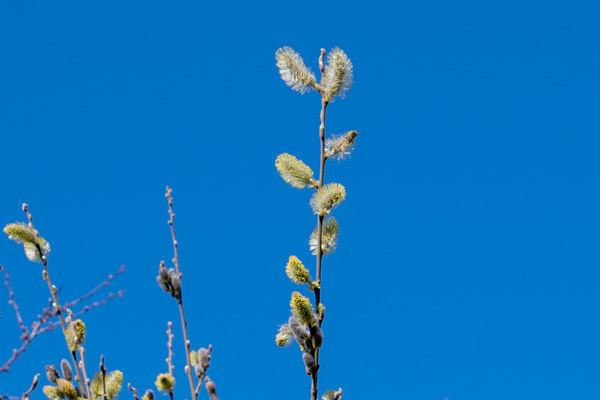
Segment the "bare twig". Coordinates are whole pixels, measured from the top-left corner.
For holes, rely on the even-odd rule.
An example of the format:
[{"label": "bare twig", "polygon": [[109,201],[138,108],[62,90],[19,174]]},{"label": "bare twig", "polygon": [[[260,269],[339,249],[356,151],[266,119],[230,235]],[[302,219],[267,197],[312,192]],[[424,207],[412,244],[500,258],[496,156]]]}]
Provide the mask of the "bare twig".
[{"label": "bare twig", "polygon": [[128,383],[127,387],[132,393],[134,400],[139,400],[138,392],[137,389],[132,386],[131,383]]},{"label": "bare twig", "polygon": [[[23,333],[21,337],[22,343],[19,349],[14,349],[11,356],[0,368],[0,374],[8,372],[13,363],[25,352],[34,339],[44,333],[51,331],[60,325],[59,321],[53,322],[49,320],[57,315],[56,309],[52,305],[52,300],[50,299],[49,306],[44,308],[42,312],[27,330],[27,334]],[[124,272],[126,266],[122,266],[118,271],[113,274],[109,275],[108,279],[81,297],[73,301],[63,304],[60,309],[64,310],[70,308],[97,293],[100,288],[109,286],[114,278]],[[94,309],[105,304],[109,301],[118,297],[122,297],[125,292],[123,289],[115,293],[109,293],[107,297],[90,305],[86,305],[83,309],[73,314],[74,318],[81,316]],[[16,305],[16,299],[10,285],[9,277],[6,268],[2,268],[5,278],[5,283],[9,290],[9,295],[14,302],[13,307]],[[18,316],[19,321],[20,316],[15,308]]]},{"label": "bare twig", "polygon": [[203,372],[198,378],[198,382],[195,391],[197,396],[199,394],[201,390],[202,384],[204,381],[205,373]]},{"label": "bare twig", "polygon": [[108,287],[116,277],[122,274],[126,270],[126,266],[122,265],[115,273],[109,275],[107,279],[98,285],[87,293],[73,301],[69,302],[64,305],[65,308],[71,308],[83,301],[91,297],[104,287]]},{"label": "bare twig", "polygon": [[79,362],[79,367],[80,367],[82,371],[85,384],[86,393],[90,393],[90,389],[91,383],[90,379],[88,378],[85,366],[85,349],[81,346],[78,347],[81,359]]},{"label": "bare twig", "polygon": [[168,340],[167,344],[168,350],[168,356],[166,360],[166,361],[168,365],[168,373],[172,375],[174,370],[174,367],[172,362],[173,360],[173,347],[172,345],[174,336],[172,332],[173,332],[173,328],[172,323],[170,320],[168,323],[168,328],[166,332],[168,336]]},{"label": "bare twig", "polygon": [[[188,338],[187,325],[184,311],[182,295],[182,289],[180,289],[176,298],[178,303],[184,340],[186,359],[187,363],[186,372],[188,376],[192,398],[192,400],[196,400],[197,398],[196,392],[194,386],[194,381],[190,354],[191,344]],[[171,231],[174,253],[173,261],[177,275],[181,279],[182,275],[179,270],[178,247],[178,243],[176,239],[176,234],[174,228],[174,222],[175,214],[173,210],[173,204],[172,189],[167,186],[165,197],[168,199],[169,213],[170,218],[168,222]]]},{"label": "bare twig", "polygon": [[20,313],[20,310],[16,301],[15,294],[13,289],[10,283],[9,275],[5,268],[0,266],[4,275],[5,280],[4,282],[8,290],[9,296],[9,304],[12,305],[15,311],[16,317],[19,327],[23,333],[22,337],[25,337],[29,335],[29,331],[27,327],[24,323]]},{"label": "bare twig", "polygon": [[21,400],[25,400],[29,398],[30,394],[37,388],[39,382],[39,378],[40,374],[39,373],[35,375],[32,381],[32,383],[29,389],[21,396]]}]

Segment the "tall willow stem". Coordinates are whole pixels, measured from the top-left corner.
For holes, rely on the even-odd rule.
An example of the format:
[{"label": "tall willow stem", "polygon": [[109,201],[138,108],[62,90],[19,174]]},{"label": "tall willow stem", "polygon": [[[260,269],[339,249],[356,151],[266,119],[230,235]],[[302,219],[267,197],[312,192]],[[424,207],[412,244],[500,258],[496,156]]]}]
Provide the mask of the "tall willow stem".
[{"label": "tall willow stem", "polygon": [[[318,214],[317,231],[317,243],[316,266],[316,281],[320,284],[315,289],[315,302],[318,311],[321,299],[322,279],[322,260],[323,256],[322,247],[322,236],[324,216]],[[322,188],[324,184],[325,165],[327,158],[325,155],[325,138],[326,112],[329,102],[325,100],[323,93],[321,93],[322,100],[321,105],[319,134],[320,142],[320,168],[318,189]],[[311,374],[312,381],[311,388],[311,400],[317,400],[318,396],[318,380],[319,358],[319,347],[313,351],[313,356],[315,361],[315,365]],[[321,54],[319,62],[322,75],[324,71],[324,64],[325,50],[321,48]],[[323,314],[317,323],[320,328],[323,321]]]},{"label": "tall willow stem", "polygon": [[[194,382],[190,351],[191,345],[188,337],[187,324],[185,316],[182,295],[182,288],[180,288],[177,298],[181,320],[184,341],[187,366],[186,370],[188,377],[192,399],[193,400],[197,400],[197,393]],[[173,262],[178,277],[181,277],[178,258],[178,243],[176,239],[176,234],[174,228],[174,222],[175,214],[173,211],[173,203],[172,190],[167,186],[166,196],[168,200],[169,208],[169,214],[170,218],[168,222],[170,227],[172,237],[174,252]]]}]

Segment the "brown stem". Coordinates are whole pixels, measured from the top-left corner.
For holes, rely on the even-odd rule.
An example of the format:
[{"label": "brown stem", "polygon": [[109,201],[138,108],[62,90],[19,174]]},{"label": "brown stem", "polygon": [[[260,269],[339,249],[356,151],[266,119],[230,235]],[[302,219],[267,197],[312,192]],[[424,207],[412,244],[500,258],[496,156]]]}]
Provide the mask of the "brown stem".
[{"label": "brown stem", "polygon": [[[27,349],[34,339],[44,333],[50,332],[60,325],[60,322],[53,322],[48,320],[56,315],[53,305],[43,309],[42,314],[38,315],[38,320],[34,321],[30,327],[31,331],[27,336],[23,335],[21,338],[23,342],[19,348],[20,349],[14,349],[12,355],[0,368],[0,374],[9,372],[9,370],[12,365]],[[121,290],[116,293],[110,293],[107,297],[88,306],[85,306],[83,310],[73,314],[73,318],[76,318],[96,308],[105,304],[109,301],[117,297],[122,297],[124,290]],[[68,308],[69,303],[65,303],[61,308],[63,309]],[[49,303],[53,303],[51,299]]]},{"label": "brown stem", "polygon": [[[60,320],[64,336],[67,343],[67,347],[69,348],[67,337],[67,327],[58,298],[57,290],[52,284],[48,268],[46,255],[45,255],[43,250],[37,243],[36,246],[43,264],[44,272],[44,279],[46,282],[50,291],[53,301],[53,306]],[[71,355],[77,374],[79,382],[82,388],[85,388],[88,399],[91,399],[89,392],[86,385],[84,385],[84,381],[80,369],[78,365],[76,353],[74,351],[70,351]],[[28,205],[24,203],[23,206],[23,210],[26,214],[29,221],[29,225],[34,231],[36,235],[39,236],[33,225],[33,219],[31,214],[28,210]]]},{"label": "brown stem", "polygon": [[[327,158],[325,154],[325,141],[326,111],[329,103],[325,98],[324,93],[321,93],[322,99],[322,106],[320,114],[320,125],[319,129],[320,147],[320,168],[318,189],[322,188],[324,184],[325,166]],[[316,280],[319,285],[315,290],[315,302],[318,311],[321,300],[322,278],[322,260],[323,256],[322,247],[322,240],[323,222],[324,216],[318,214],[317,229],[317,243],[316,266]],[[319,358],[319,349],[314,349],[313,354],[315,364],[311,371],[311,400],[317,400],[318,396],[318,380]],[[323,62],[325,55],[325,50],[321,48],[321,55],[319,59],[319,64],[322,75],[324,72]],[[318,323],[319,327],[322,325],[323,319],[319,318]]]},{"label": "brown stem", "polygon": [[200,393],[202,386],[203,380],[204,382],[205,372],[202,372],[200,376],[198,378],[198,383],[195,390],[197,395]]},{"label": "brown stem", "polygon": [[109,274],[108,278],[104,281],[92,289],[87,293],[73,301],[69,302],[64,305],[65,308],[71,308],[83,301],[91,297],[104,287],[108,287],[116,277],[120,275],[125,271],[126,267],[127,266],[123,265],[113,274]]},{"label": "brown stem", "polygon": [[5,268],[0,266],[4,275],[5,280],[5,284],[8,290],[9,294],[9,304],[13,306],[16,316],[19,327],[23,333],[22,337],[29,337],[29,331],[27,327],[24,323],[20,313],[20,309],[19,308],[16,300],[14,291],[10,283],[9,275]]},{"label": "brown stem", "polygon": [[[12,365],[27,349],[33,340],[42,334],[54,330],[61,323],[48,321],[57,314],[51,300],[49,300],[49,306],[43,309],[37,320],[31,323],[27,331],[21,337],[22,343],[19,349],[14,349],[12,355],[0,368],[0,374],[7,373]],[[62,304],[61,309],[70,308],[95,294],[101,287],[108,286],[114,278],[124,272],[126,266],[122,266],[118,271],[113,274],[109,275],[108,279],[84,295],[73,301]],[[122,297],[125,291],[120,289],[117,293],[109,293],[108,296],[101,300],[85,306],[81,311],[73,314],[74,319],[100,306],[117,297]],[[5,283],[9,291],[9,297],[13,302],[12,304],[16,312],[18,322],[20,317],[14,293],[10,284],[9,277],[6,268],[2,268],[5,278]],[[19,322],[22,331],[24,330]]]},{"label": "brown stem", "polygon": [[166,360],[166,361],[168,365],[168,373],[172,375],[173,373],[174,368],[172,363],[173,357],[173,348],[172,344],[174,336],[172,332],[172,323],[170,320],[168,323],[168,328],[166,332],[168,336],[168,340],[167,344],[168,350],[168,356]]},{"label": "brown stem", "polygon": [[[52,296],[53,302],[53,306],[55,307],[55,311],[59,318],[63,332],[68,348],[69,348],[67,337],[67,327],[62,311],[58,298],[57,290],[52,284],[50,276],[48,270],[46,257],[42,255],[42,260],[44,268],[45,274],[45,279]],[[84,383],[84,380],[80,369],[78,363],[76,352],[69,349],[76,371],[79,383],[82,389],[85,388],[88,399],[91,398],[88,392],[87,387]],[[39,250],[41,255],[41,249],[37,249]]]},{"label": "brown stem", "polygon": [[[196,400],[197,396],[194,385],[193,371],[190,353],[191,344],[188,338],[187,324],[184,311],[182,295],[182,289],[181,287],[176,298],[178,303],[180,313],[184,342],[187,365],[187,372],[192,398],[192,400]],[[174,263],[177,276],[181,279],[182,276],[179,269],[178,250],[178,243],[176,239],[176,234],[174,228],[174,222],[175,214],[173,211],[173,204],[172,189],[167,186],[166,189],[166,196],[168,200],[169,210],[168,210],[170,218],[168,222],[170,227],[172,237],[174,252],[173,263]]]},{"label": "brown stem", "polygon": [[39,378],[40,374],[39,373],[34,376],[32,383],[30,387],[26,392],[22,394],[21,399],[22,400],[28,399],[30,395],[37,387],[39,382]]},{"label": "brown stem", "polygon": [[90,381],[88,378],[85,366],[85,349],[81,346],[78,347],[81,359],[79,363],[81,365],[79,365],[82,371],[83,377],[83,378],[85,382],[86,393],[90,394],[89,390],[90,386]]},{"label": "brown stem", "polygon": [[136,388],[131,385],[131,383],[128,383],[127,387],[132,393],[134,400],[139,400],[138,392]]},{"label": "brown stem", "polygon": [[103,392],[103,396],[104,400],[108,400],[108,397],[106,387],[106,373],[107,371],[104,362],[104,357],[105,356],[101,355],[101,361],[99,366],[101,374],[102,380]]}]

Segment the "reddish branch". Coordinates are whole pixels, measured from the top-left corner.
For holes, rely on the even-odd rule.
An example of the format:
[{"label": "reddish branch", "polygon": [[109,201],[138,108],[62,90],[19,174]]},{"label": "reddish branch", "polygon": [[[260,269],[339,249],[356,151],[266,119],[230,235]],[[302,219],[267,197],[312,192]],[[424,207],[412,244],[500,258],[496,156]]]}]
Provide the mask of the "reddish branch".
[{"label": "reddish branch", "polygon": [[[24,323],[16,300],[14,291],[10,283],[9,275],[5,268],[1,268],[4,274],[5,282],[9,292],[9,303],[13,306],[20,329],[23,332],[21,336],[22,343],[19,349],[13,349],[12,355],[0,368],[0,374],[9,372],[9,369],[16,360],[24,353],[35,338],[44,333],[52,331],[61,324],[57,321],[52,321],[53,318],[57,316],[57,311],[52,305],[52,300],[49,298],[49,305],[43,309],[41,314],[38,315],[28,328]],[[88,299],[97,293],[101,289],[110,285],[115,278],[124,272],[126,267],[123,264],[120,269],[113,274],[109,275],[107,279],[84,295],[73,301],[65,303],[61,307],[62,310],[72,307]],[[83,309],[73,314],[74,319],[100,306],[104,305],[109,301],[118,297],[122,297],[125,292],[123,289],[115,293],[110,293],[104,299],[94,302],[89,305],[85,305]]]}]

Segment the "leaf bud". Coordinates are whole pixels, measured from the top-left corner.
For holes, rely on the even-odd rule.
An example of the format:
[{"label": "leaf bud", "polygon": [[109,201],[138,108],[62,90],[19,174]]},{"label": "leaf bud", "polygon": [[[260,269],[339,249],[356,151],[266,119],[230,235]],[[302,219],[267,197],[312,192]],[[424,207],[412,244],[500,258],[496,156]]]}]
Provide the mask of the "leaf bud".
[{"label": "leaf bud", "polygon": [[70,364],[66,359],[62,359],[61,364],[61,368],[63,375],[63,376],[66,380],[71,381],[73,376],[72,368],[71,368]]},{"label": "leaf bud", "polygon": [[305,340],[310,338],[309,332],[301,322],[295,317],[291,316],[288,321],[288,325],[290,329],[293,336],[300,346]]},{"label": "leaf bud", "polygon": [[210,364],[211,355],[210,354],[211,350],[210,346],[208,350],[202,347],[198,350],[197,355],[198,353],[198,364],[202,366],[203,370],[204,371],[209,368]]},{"label": "leaf bud", "polygon": [[320,348],[322,346],[324,337],[322,329],[316,325],[310,327],[310,332],[312,344],[312,348],[316,349]]},{"label": "leaf bud", "polygon": [[172,268],[168,269],[169,280],[173,289],[173,293],[172,293],[174,296],[180,291],[181,287],[181,281],[175,270]]},{"label": "leaf bud", "polygon": [[142,397],[142,400],[154,400],[155,396],[153,391],[150,389],[147,389]]},{"label": "leaf bud", "polygon": [[47,378],[49,382],[54,383],[56,383],[57,379],[59,379],[60,376],[57,370],[54,365],[50,365],[45,367],[46,373]]},{"label": "leaf bud", "polygon": [[307,370],[311,370],[315,365],[315,360],[311,353],[305,352],[303,352],[303,356],[302,357]]}]

